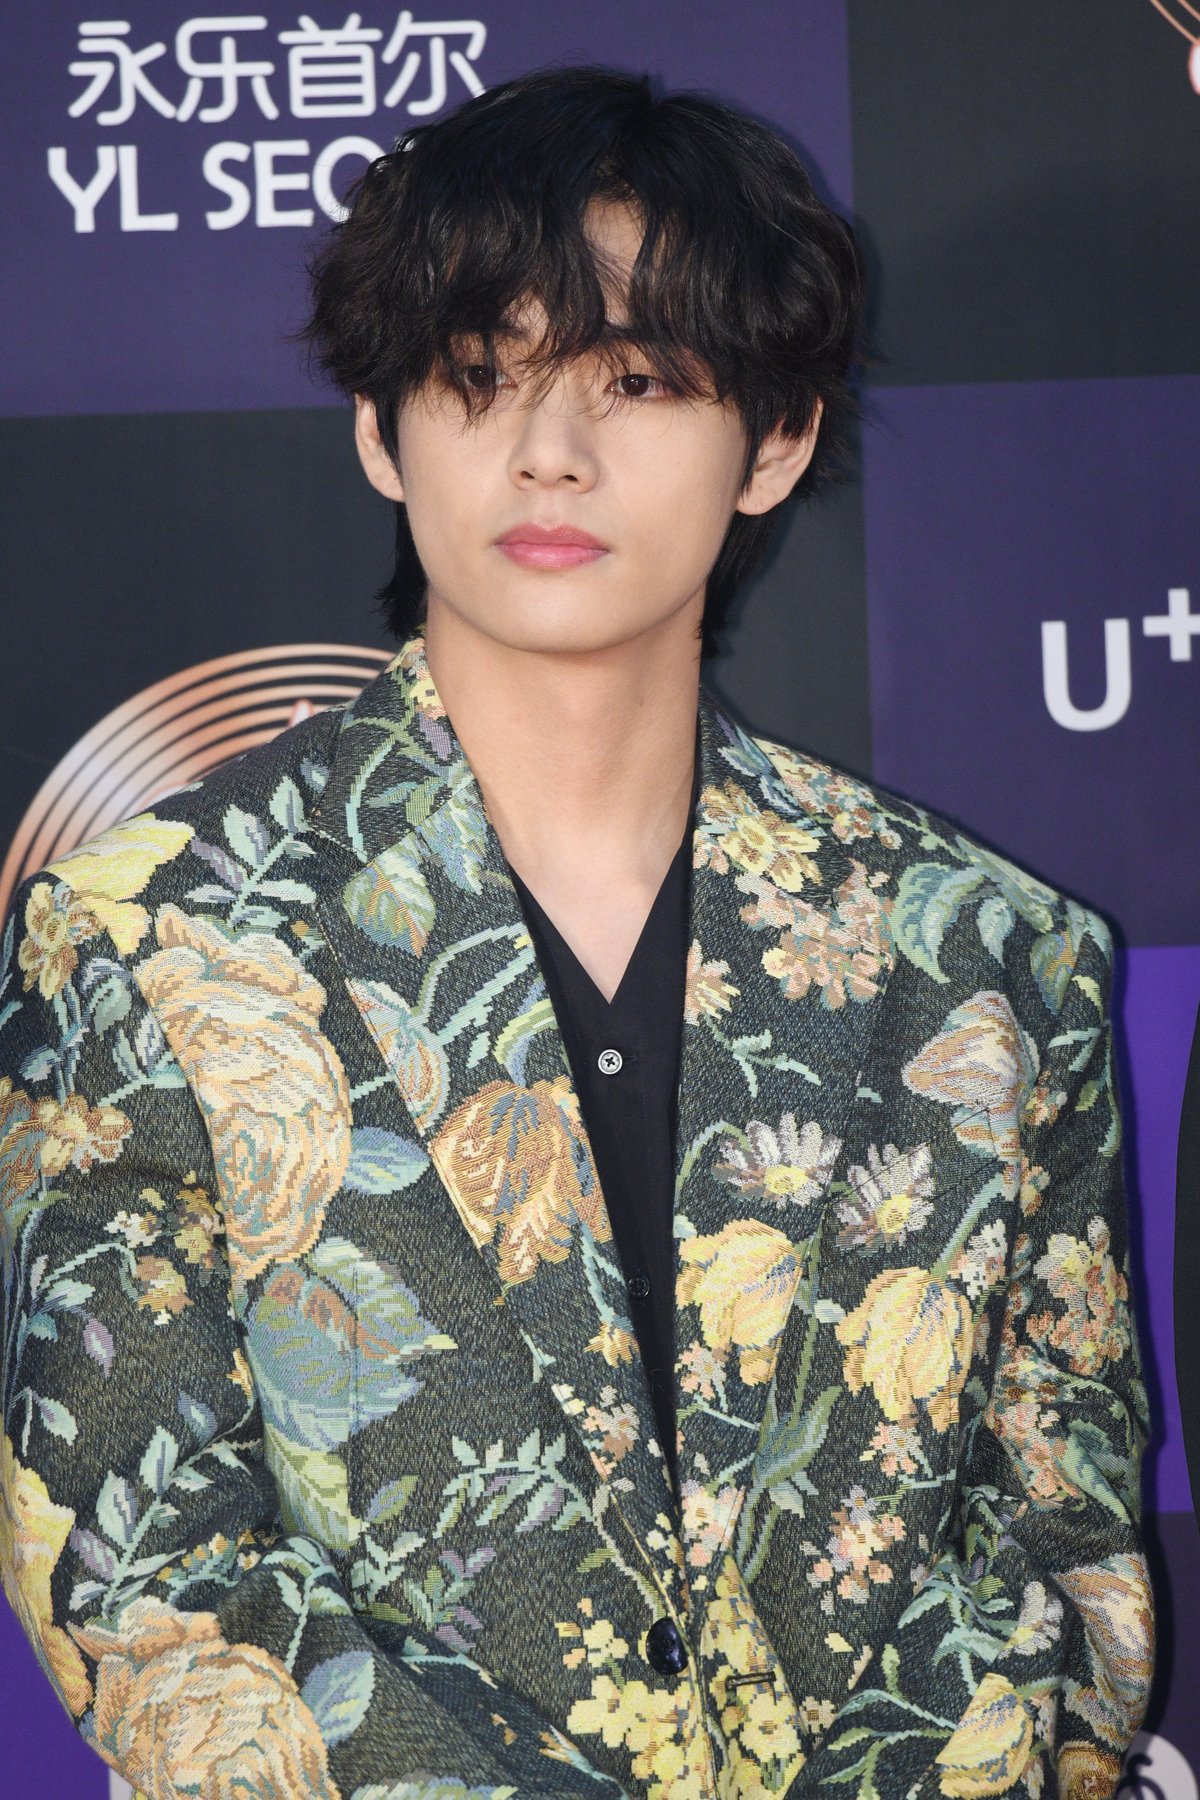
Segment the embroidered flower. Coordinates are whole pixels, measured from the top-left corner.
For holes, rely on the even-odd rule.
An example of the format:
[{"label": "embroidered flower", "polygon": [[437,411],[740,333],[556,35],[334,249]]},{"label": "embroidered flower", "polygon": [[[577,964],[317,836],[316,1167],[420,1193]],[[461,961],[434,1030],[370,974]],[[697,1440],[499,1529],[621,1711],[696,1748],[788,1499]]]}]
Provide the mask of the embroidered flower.
[{"label": "embroidered flower", "polygon": [[918,1403],[925,1405],[933,1429],[944,1433],[954,1421],[971,1357],[973,1327],[970,1307],[962,1293],[919,1268],[887,1269],[872,1280],[860,1305],[835,1325],[836,1334],[845,1351],[845,1378],[853,1393],[870,1386],[885,1418],[895,1423],[911,1419]]},{"label": "embroidered flower", "polygon": [[939,1791],[950,1800],[978,1800],[1007,1792],[1021,1775],[1031,1756],[1035,1728],[1028,1705],[1005,1677],[993,1671],[984,1675],[957,1727],[935,1759],[941,1770]]},{"label": "embroidered flower", "polygon": [[246,1281],[276,1260],[300,1256],[318,1240],[328,1205],[349,1164],[351,1113],[348,1083],[336,1049],[320,1028],[326,992],[285,945],[265,933],[251,932],[232,939],[215,926],[166,905],[157,913],[158,950],[139,966],[137,980],[206,1113],[224,1199],[226,1232],[240,1277]]},{"label": "embroidered flower", "polygon": [[853,1165],[847,1174],[853,1193],[838,1204],[837,1213],[843,1224],[838,1239],[839,1246],[873,1254],[919,1232],[932,1214],[932,1154],[927,1144],[902,1152],[894,1144],[885,1144],[882,1152],[874,1145],[868,1145],[866,1165]]},{"label": "embroidered flower", "polygon": [[132,1214],[122,1208],[105,1226],[105,1232],[121,1237],[130,1248],[147,1248],[156,1241],[160,1232],[160,1222],[152,1212],[141,1214]]},{"label": "embroidered flower", "polygon": [[132,1130],[132,1123],[122,1111],[111,1105],[90,1107],[82,1095],[72,1094],[63,1102],[48,1097],[36,1103],[32,1122],[42,1135],[41,1162],[47,1176],[56,1176],[72,1166],[87,1174],[96,1163],[115,1162]]},{"label": "embroidered flower", "polygon": [[52,999],[63,989],[78,965],[77,944],[98,934],[100,928],[94,916],[70,891],[66,884],[39,882],[31,890],[25,909],[25,936],[18,954],[18,963],[24,975],[24,988],[27,992],[36,984],[43,998]]},{"label": "embroidered flower", "polygon": [[762,896],[742,914],[749,924],[781,924],[784,928],[777,946],[763,953],[763,969],[779,981],[788,1000],[801,1000],[813,989],[819,991],[823,1005],[835,1011],[850,1001],[869,1001],[879,990],[881,977],[890,966],[893,952],[886,911],[863,865],[854,862],[850,875],[838,890],[832,911],[797,899],[788,905],[786,918]]},{"label": "embroidered flower", "polygon": [[630,1363],[633,1355],[634,1341],[632,1332],[607,1320],[602,1322],[600,1328],[587,1343],[586,1349],[600,1353],[611,1368],[621,1363]]},{"label": "embroidered flower", "polygon": [[24,1090],[15,1087],[11,1078],[0,1076],[0,1197],[5,1208],[14,1212],[37,1189],[39,1178],[39,1155],[44,1136],[35,1121],[35,1104]]},{"label": "embroidered flower", "polygon": [[[717,826],[719,850],[728,863],[789,893],[798,892],[806,883],[819,881],[820,872],[810,853],[820,846],[820,837],[768,808],[760,808],[736,781],[727,780],[723,787],[707,786],[700,796],[700,808],[706,823]],[[717,873],[725,872],[716,861]]]},{"label": "embroidered flower", "polygon": [[69,884],[75,901],[107,931],[120,954],[131,955],[146,935],[150,913],[134,899],[144,891],[159,868],[182,853],[194,834],[190,825],[158,820],[148,811],[95,837],[76,850],[48,865],[50,871]]},{"label": "embroidered flower", "polygon": [[976,1300],[1000,1281],[1005,1272],[1008,1244],[1003,1221],[994,1220],[973,1234],[951,1265],[949,1273],[961,1285],[972,1300]]},{"label": "embroidered flower", "polygon": [[1018,1166],[1022,1150],[1018,1133],[1021,1114],[1038,1074],[1038,1046],[1019,1023],[1005,994],[990,990],[978,992],[948,1014],[943,1028],[903,1067],[902,1078],[911,1091],[957,1108],[952,1127],[961,1141],[998,1155]]},{"label": "embroidered flower", "polygon": [[841,1139],[824,1133],[818,1121],[808,1121],[798,1130],[794,1113],[784,1113],[776,1130],[761,1121],[751,1120],[746,1127],[744,1145],[730,1135],[721,1141],[722,1160],[714,1165],[714,1174],[740,1190],[773,1200],[777,1208],[806,1204],[824,1192],[841,1148]]},{"label": "embroidered flower", "polygon": [[1057,1770],[1060,1794],[1064,1800],[1109,1800],[1118,1791],[1123,1761],[1122,1756],[1103,1750],[1091,1742],[1071,1741],[1060,1746],[1057,1758]]},{"label": "embroidered flower", "polygon": [[773,1228],[754,1219],[730,1221],[716,1234],[684,1238],[679,1245],[680,1269],[677,1284],[679,1304],[699,1306],[701,1333],[706,1344],[724,1361],[732,1350],[738,1350],[740,1377],[748,1386],[768,1382],[773,1369],[775,1347],[786,1320],[800,1275],[800,1261],[790,1240]]},{"label": "embroidered flower", "polygon": [[[887,1585],[893,1580],[892,1570],[884,1559],[890,1546],[905,1538],[905,1525],[900,1515],[884,1510],[884,1501],[868,1497],[863,1487],[855,1485],[832,1515],[832,1528],[822,1552],[806,1544],[807,1553],[817,1557],[806,1578],[814,1588],[834,1584],[839,1598],[853,1604],[866,1604],[873,1585]],[[832,1594],[822,1598],[822,1611],[832,1613]]]},{"label": "embroidered flower", "polygon": [[719,1548],[732,1512],[740,1498],[740,1490],[728,1483],[715,1494],[693,1478],[683,1482],[681,1493],[682,1528],[687,1564],[694,1569],[708,1567]]},{"label": "embroidered flower", "polygon": [[226,1641],[214,1614],[181,1612],[155,1598],[141,1597],[125,1607],[115,1627],[72,1627],[75,1639],[98,1663],[94,1717],[95,1745],[104,1759],[149,1793],[186,1794],[209,1800],[235,1792],[252,1793],[260,1800],[290,1800],[301,1793],[311,1800],[339,1800],[316,1719],[302,1700],[291,1675],[277,1657],[255,1644]]},{"label": "embroidered flower", "polygon": [[678,1360],[679,1380],[682,1391],[691,1394],[699,1394],[701,1398],[712,1400],[723,1384],[723,1361],[711,1349],[696,1340],[684,1349]]},{"label": "embroidered flower", "polygon": [[81,1654],[65,1631],[54,1623],[50,1582],[76,1520],[74,1511],[53,1501],[40,1474],[19,1464],[9,1439],[0,1434],[0,1579],[7,1597],[46,1671],[75,1717],[83,1713],[92,1699],[91,1685]]},{"label": "embroidered flower", "polygon": [[1066,1234],[1052,1234],[1046,1250],[1034,1266],[1034,1274],[1046,1283],[1052,1295],[1064,1305],[1065,1311],[1057,1316],[1049,1310],[1026,1322],[1030,1339],[1064,1355],[1074,1373],[1087,1377],[1099,1375],[1108,1361],[1119,1361],[1130,1349],[1129,1289],[1126,1278],[1118,1269],[1110,1251],[1110,1227],[1098,1216],[1090,1221],[1087,1242]]},{"label": "embroidered flower", "polygon": [[588,1406],[581,1421],[581,1430],[593,1461],[603,1479],[607,1479],[614,1468],[636,1444],[640,1430],[640,1419],[636,1410],[628,1404],[616,1405],[616,1391],[608,1385],[600,1389],[599,1404]]},{"label": "embroidered flower", "polygon": [[569,1254],[577,1225],[581,1220],[598,1242],[610,1240],[611,1230],[590,1159],[586,1159],[578,1100],[565,1074],[524,1087],[506,1080],[487,1083],[463,1102],[440,1127],[430,1153],[476,1246],[496,1242],[500,1274],[506,1282],[523,1282],[535,1276],[543,1263],[562,1262]]},{"label": "embroidered flower", "polygon": [[804,757],[789,747],[771,742],[764,744],[791,798],[809,815],[821,815],[829,824],[835,838],[844,843],[873,836],[890,849],[900,849],[902,840],[881,810],[871,790],[847,775]]},{"label": "embroidered flower", "polygon": [[1138,1552],[1119,1552],[1101,1562],[1056,1574],[1055,1580],[1065,1589],[1082,1618],[1092,1681],[1069,1688],[1065,1703],[1068,1710],[1083,1718],[1102,1741],[1120,1749],[1141,1723],[1153,1669],[1155,1630],[1153,1595],[1145,1558]]},{"label": "embroidered flower", "polygon": [[927,1465],[916,1428],[906,1423],[893,1423],[883,1420],[877,1424],[870,1446],[859,1455],[862,1462],[877,1460],[884,1474],[890,1477],[915,1474]]},{"label": "embroidered flower", "polygon": [[720,960],[704,961],[699,941],[694,940],[688,950],[685,973],[684,1017],[686,1024],[696,1025],[702,1017],[714,1016],[731,1010],[732,1002],[740,990],[724,978],[729,973],[729,963]]},{"label": "embroidered flower", "polygon": [[135,1278],[140,1287],[137,1304],[152,1311],[157,1325],[164,1325],[192,1304],[186,1290],[186,1279],[168,1260],[158,1257],[142,1257],[137,1259],[134,1272]]}]

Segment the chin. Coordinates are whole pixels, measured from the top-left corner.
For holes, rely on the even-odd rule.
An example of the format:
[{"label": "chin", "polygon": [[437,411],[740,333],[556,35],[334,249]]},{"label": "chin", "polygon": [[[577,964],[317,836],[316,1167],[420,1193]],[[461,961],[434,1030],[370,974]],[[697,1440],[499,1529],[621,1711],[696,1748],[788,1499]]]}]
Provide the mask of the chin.
[{"label": "chin", "polygon": [[548,596],[508,600],[494,595],[485,606],[451,607],[461,621],[509,649],[543,653],[582,654],[614,650],[663,622],[669,614],[622,616],[607,599],[567,604]]}]

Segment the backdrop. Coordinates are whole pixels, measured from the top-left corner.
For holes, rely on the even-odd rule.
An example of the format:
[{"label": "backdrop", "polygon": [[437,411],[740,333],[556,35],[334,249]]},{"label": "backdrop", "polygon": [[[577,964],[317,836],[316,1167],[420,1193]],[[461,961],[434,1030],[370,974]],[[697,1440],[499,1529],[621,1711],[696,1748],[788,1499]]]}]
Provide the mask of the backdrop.
[{"label": "backdrop", "polygon": [[[4,359],[0,472],[5,591],[0,679],[0,842],[11,847],[3,882],[290,720],[355,690],[386,654],[371,596],[389,566],[390,512],[358,474],[347,410],[310,382],[287,335],[302,319],[304,254],[358,168],[403,129],[519,72],[556,60],[600,60],[713,90],[779,126],[806,156],[824,194],[859,226],[872,266],[876,360],[867,389],[860,479],[793,516],[707,679],[742,719],[929,804],[1109,917],[1118,938],[1122,1073],[1141,1318],[1157,1423],[1147,1485],[1161,1618],[1160,1677],[1126,1792],[1195,1800],[1200,1755],[1200,1545],[1190,1505],[1173,1377],[1170,1299],[1175,1139],[1200,975],[1195,798],[1200,770],[1200,561],[1194,511],[1200,452],[1200,48],[1200,11],[1184,0],[902,0],[603,0],[488,0],[467,16],[381,3],[194,16],[183,0],[127,0],[119,17],[11,0],[1,75]],[[9,1612],[0,1604],[0,1735],[7,1800],[106,1800],[108,1772],[76,1738]]]}]

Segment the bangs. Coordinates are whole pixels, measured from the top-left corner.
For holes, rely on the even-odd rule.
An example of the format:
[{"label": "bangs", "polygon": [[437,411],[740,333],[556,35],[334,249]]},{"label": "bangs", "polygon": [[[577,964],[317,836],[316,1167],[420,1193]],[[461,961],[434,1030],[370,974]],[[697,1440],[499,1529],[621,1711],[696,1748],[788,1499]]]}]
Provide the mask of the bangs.
[{"label": "bangs", "polygon": [[[635,370],[655,376],[677,396],[695,401],[727,399],[739,386],[738,329],[719,298],[708,328],[690,300],[700,286],[711,292],[722,260],[717,243],[700,243],[679,216],[601,172],[591,190],[569,198],[546,191],[523,217],[512,217],[511,195],[492,189],[464,195],[454,210],[450,242],[434,246],[428,267],[444,271],[414,322],[414,336],[425,338],[430,374],[456,393],[470,417],[490,405],[494,391],[469,387],[463,376],[465,354],[491,368],[508,367],[517,359],[539,400],[562,366],[586,360],[610,376]],[[628,206],[643,240],[630,270],[608,254],[586,229],[586,213],[594,201]],[[541,328],[533,332],[529,323],[534,304],[541,310]],[[711,328],[726,319],[726,331]]]}]

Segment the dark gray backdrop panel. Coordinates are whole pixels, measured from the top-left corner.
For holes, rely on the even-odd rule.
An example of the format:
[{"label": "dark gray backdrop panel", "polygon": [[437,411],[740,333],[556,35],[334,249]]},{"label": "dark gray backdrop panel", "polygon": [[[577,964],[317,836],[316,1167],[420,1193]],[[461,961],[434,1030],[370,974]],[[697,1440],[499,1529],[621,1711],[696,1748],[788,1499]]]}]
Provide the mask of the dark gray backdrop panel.
[{"label": "dark gray backdrop panel", "polygon": [[1146,0],[1097,5],[1095,0],[1004,0],[1003,6],[944,0],[849,0],[855,204],[866,229],[882,382],[952,382],[1025,378],[1182,373],[1200,369],[1200,253],[1200,105],[1187,77],[1187,43]]}]

